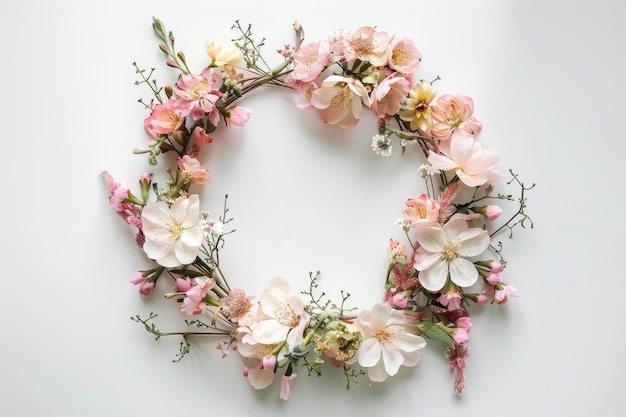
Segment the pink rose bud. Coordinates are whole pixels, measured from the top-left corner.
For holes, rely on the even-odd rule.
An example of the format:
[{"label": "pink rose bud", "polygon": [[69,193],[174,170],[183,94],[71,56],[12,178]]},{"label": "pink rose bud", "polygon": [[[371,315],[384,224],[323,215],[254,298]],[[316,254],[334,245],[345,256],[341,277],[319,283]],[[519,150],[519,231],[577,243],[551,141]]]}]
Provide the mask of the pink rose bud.
[{"label": "pink rose bud", "polygon": [[488,299],[484,294],[483,296],[482,294],[477,296],[477,303],[483,305],[488,303]]}]

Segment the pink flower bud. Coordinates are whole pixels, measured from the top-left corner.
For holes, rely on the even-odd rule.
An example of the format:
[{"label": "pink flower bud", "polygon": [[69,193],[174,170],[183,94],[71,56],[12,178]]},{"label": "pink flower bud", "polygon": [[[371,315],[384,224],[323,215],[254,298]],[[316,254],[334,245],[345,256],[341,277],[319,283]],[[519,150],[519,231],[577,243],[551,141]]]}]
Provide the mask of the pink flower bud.
[{"label": "pink flower bud", "polygon": [[502,279],[498,274],[494,273],[490,273],[486,278],[487,282],[492,285],[494,285],[502,281]]},{"label": "pink flower bud", "polygon": [[485,211],[485,215],[488,220],[494,220],[499,217],[502,213],[503,211],[499,206],[493,205],[488,205]]},{"label": "pink flower bud", "polygon": [[186,292],[190,290],[192,286],[191,282],[189,279],[177,278],[176,282],[177,288],[179,292]]},{"label": "pink flower bud", "polygon": [[477,296],[477,303],[483,305],[487,304],[488,302],[488,298],[484,295],[481,294]]},{"label": "pink flower bud", "polygon": [[500,262],[494,261],[490,263],[490,272],[495,273],[499,273],[503,271],[504,270],[503,266]]},{"label": "pink flower bud", "polygon": [[406,308],[408,304],[408,300],[402,295],[401,294],[397,294],[392,297],[392,304],[396,307],[402,309]]},{"label": "pink flower bud", "polygon": [[277,360],[276,356],[274,355],[273,355],[269,357],[264,357],[260,365],[260,369],[273,370],[276,364]]},{"label": "pink flower bud", "polygon": [[469,335],[467,330],[463,328],[457,328],[453,336],[453,341],[454,339],[455,344],[460,345],[465,343],[470,340],[469,339]]},{"label": "pink flower bud", "polygon": [[466,316],[462,317],[459,317],[456,321],[455,325],[459,328],[465,329],[468,333],[470,331],[473,326],[473,324],[471,321],[470,317]]}]

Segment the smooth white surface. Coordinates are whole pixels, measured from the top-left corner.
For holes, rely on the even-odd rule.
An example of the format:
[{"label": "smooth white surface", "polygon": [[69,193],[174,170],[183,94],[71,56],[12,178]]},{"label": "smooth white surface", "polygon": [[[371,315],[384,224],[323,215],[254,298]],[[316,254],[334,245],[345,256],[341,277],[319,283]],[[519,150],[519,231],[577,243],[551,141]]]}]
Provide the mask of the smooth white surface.
[{"label": "smooth white surface", "polygon": [[[622,176],[624,93],[624,6],[617,2],[467,1],[388,3],[369,6],[352,2],[176,2],[152,1],[58,2],[5,0],[0,18],[4,41],[0,50],[3,135],[4,202],[0,364],[0,409],[5,416],[160,416],[205,414],[236,415],[456,415],[617,416],[626,412],[621,396],[626,368],[623,352],[624,236]],[[420,78],[443,77],[436,90],[473,96],[477,115],[484,124],[481,140],[502,153],[501,169],[513,168],[524,180],[539,184],[527,197],[535,230],[517,230],[513,241],[505,241],[506,279],[518,287],[522,296],[506,305],[475,310],[465,396],[456,399],[441,351],[434,343],[425,350],[421,364],[370,390],[356,386],[346,392],[341,374],[329,368],[321,379],[299,376],[291,400],[280,402],[277,387],[256,393],[242,377],[238,358],[221,359],[212,342],[194,345],[193,352],[178,365],[170,362],[178,347],[177,339],[155,341],[128,317],[159,309],[162,329],[180,324],[176,307],[157,298],[143,300],[128,282],[134,271],[148,265],[132,242],[132,234],[108,207],[100,172],[105,169],[130,183],[146,168],[145,159],[129,151],[146,143],[141,123],[146,114],[135,101],[147,91],[134,86],[133,60],[145,67],[157,67],[157,78],[164,83],[175,73],[165,68],[150,25],[153,14],[166,22],[195,69],[203,63],[205,40],[229,41],[232,21],[252,22],[256,37],[267,37],[266,54],[293,41],[291,23],[299,19],[310,41],[368,24],[415,39],[423,55]],[[244,101],[255,112],[247,127],[219,131],[204,159],[215,177],[203,190],[206,208],[217,214],[227,192],[237,231],[228,242],[224,254],[230,280],[257,294],[274,275],[286,276],[297,289],[307,286],[309,270],[322,270],[322,287],[337,300],[340,289],[353,293],[352,302],[364,308],[380,298],[387,238],[400,236],[392,225],[407,198],[424,191],[414,174],[417,152],[380,159],[368,149],[375,127],[371,117],[351,132],[320,124],[314,114],[295,111],[287,92],[267,90]]]}]

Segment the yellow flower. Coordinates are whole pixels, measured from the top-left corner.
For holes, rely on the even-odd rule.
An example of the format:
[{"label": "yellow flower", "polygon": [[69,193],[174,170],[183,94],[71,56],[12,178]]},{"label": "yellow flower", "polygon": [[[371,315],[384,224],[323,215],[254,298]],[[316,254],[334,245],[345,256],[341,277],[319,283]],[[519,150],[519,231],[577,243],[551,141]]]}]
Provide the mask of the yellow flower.
[{"label": "yellow flower", "polygon": [[410,122],[410,126],[411,130],[419,130],[426,131],[430,129],[432,125],[431,111],[429,105],[437,93],[432,88],[431,82],[425,81],[421,81],[420,83],[415,85],[409,92],[409,98],[405,106],[400,110],[399,114],[400,118],[404,121]]}]

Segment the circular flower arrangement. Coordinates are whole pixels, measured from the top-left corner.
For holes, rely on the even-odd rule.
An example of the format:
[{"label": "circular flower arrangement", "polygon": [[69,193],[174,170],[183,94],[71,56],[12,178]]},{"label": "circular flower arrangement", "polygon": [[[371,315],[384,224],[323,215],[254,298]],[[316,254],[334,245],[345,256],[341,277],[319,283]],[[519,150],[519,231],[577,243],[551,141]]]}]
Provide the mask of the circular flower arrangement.
[{"label": "circular flower arrangement", "polygon": [[[250,26],[233,25],[237,33],[231,49],[207,42],[208,65],[198,73],[190,71],[184,54],[176,50],[174,36],[155,17],[152,24],[168,66],[179,72],[175,85],[159,87],[152,74],[134,64],[139,78],[136,84],[147,86],[153,94],[150,101],[139,100],[149,112],[143,123],[150,140],[146,150],[135,149],[135,153],[147,155],[150,166],[156,166],[170,154],[172,166],[165,169],[170,179],[160,188],[150,172],[140,175],[137,194],[125,183],[103,172],[110,204],[126,223],[138,229],[134,240],[156,267],[135,272],[130,281],[147,297],[161,280],[171,290],[164,297],[178,302],[183,313],[197,318],[186,323],[197,328],[193,331],[161,332],[154,323],[155,314],[131,317],[155,336],[180,335],[183,339],[177,361],[190,350],[192,336],[209,335],[219,338],[218,347],[225,357],[234,351],[243,359],[243,374],[255,389],[267,388],[280,375],[280,398],[288,399],[299,367],[319,376],[325,360],[343,371],[348,389],[351,383],[381,382],[398,373],[401,366],[414,367],[420,360],[420,352],[429,340],[442,347],[454,377],[454,392],[464,392],[464,367],[470,352],[468,344],[472,323],[469,310],[471,304],[501,304],[518,295],[516,288],[502,279],[506,264],[501,254],[502,245],[493,238],[503,231],[512,236],[513,227],[533,224],[525,212],[527,188],[511,170],[509,183],[519,186],[519,197],[494,192],[493,183],[502,177],[496,166],[500,155],[476,139],[482,124],[475,118],[472,98],[459,94],[436,95],[434,80],[415,79],[422,56],[412,40],[368,26],[325,40],[305,42],[303,28],[295,22],[296,42],[279,51],[282,63],[275,68],[266,68],[260,43],[254,41]],[[218,255],[231,231],[225,202],[223,215],[215,218],[202,210],[195,186],[208,182],[212,175],[197,158],[202,147],[213,142],[212,134],[218,126],[244,126],[253,112],[235,103],[252,90],[269,84],[292,89],[297,109],[315,111],[324,123],[350,128],[359,123],[364,112],[372,111],[378,121],[370,146],[379,155],[390,156],[394,139],[404,151],[407,145],[418,145],[425,158],[416,170],[425,182],[427,193],[408,197],[396,223],[406,237],[405,243],[389,239],[389,260],[381,301],[366,311],[348,307],[348,295],[335,303],[317,290],[321,274],[312,272],[308,289],[296,292],[284,278],[273,278],[259,298],[231,285],[225,277]],[[512,201],[517,209],[503,221],[500,202]]]}]

